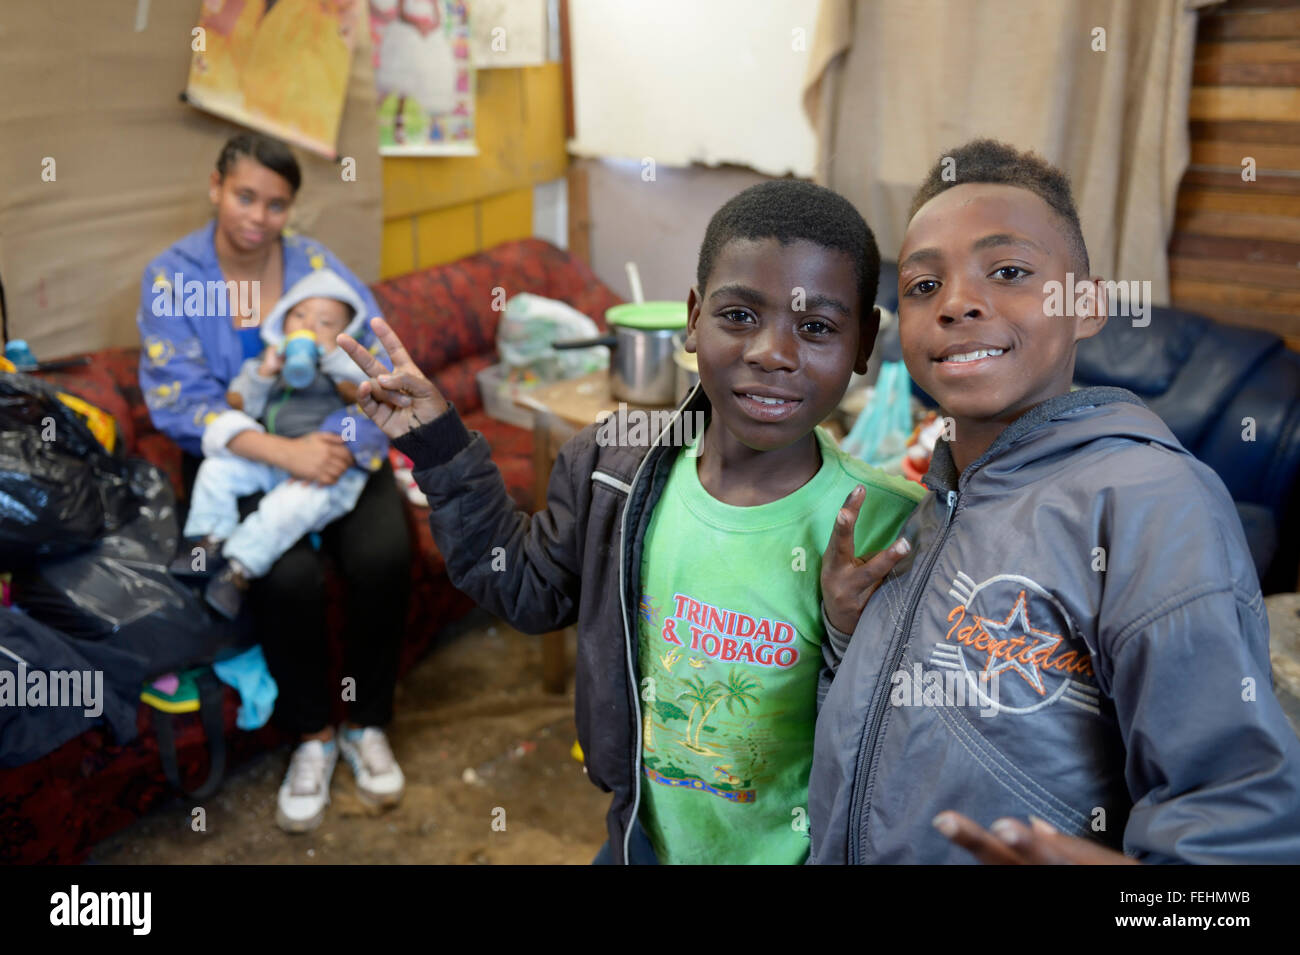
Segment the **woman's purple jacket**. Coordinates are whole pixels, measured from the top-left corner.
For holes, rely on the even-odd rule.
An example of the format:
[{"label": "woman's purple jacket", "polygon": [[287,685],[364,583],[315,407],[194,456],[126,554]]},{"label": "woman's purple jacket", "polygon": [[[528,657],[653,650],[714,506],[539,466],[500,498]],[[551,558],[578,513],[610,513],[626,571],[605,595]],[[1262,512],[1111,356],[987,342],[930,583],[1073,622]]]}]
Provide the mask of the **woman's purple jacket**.
[{"label": "woman's purple jacket", "polygon": [[[179,240],[146,266],[142,279],[140,304],[137,319],[142,345],[139,374],[141,388],[154,425],[189,454],[204,455],[203,438],[210,425],[223,432],[224,442],[243,428],[222,427],[240,413],[232,412],[225,395],[245,359],[240,334],[231,321],[233,295],[242,295],[247,303],[254,293],[250,286],[231,288],[222,275],[214,245],[215,221]],[[355,289],[369,312],[361,343],[391,367],[367,322],[380,313],[372,294],[324,245],[285,229],[283,236],[283,290],[291,287],[313,269],[330,268]],[[388,442],[382,431],[353,404],[337,411],[322,422],[320,431],[341,434],[359,467],[374,471],[387,457]],[[261,314],[269,314],[275,302],[259,302]]]}]

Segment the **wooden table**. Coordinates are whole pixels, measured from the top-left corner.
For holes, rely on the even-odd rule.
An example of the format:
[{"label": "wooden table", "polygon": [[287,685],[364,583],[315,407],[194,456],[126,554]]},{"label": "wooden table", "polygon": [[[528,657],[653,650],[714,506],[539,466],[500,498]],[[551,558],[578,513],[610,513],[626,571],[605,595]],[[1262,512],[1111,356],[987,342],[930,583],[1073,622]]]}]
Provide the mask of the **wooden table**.
[{"label": "wooden table", "polygon": [[[516,397],[516,404],[531,411],[534,417],[534,506],[537,511],[546,506],[548,486],[552,469],[560,448],[576,432],[598,420],[604,413],[617,411],[619,404],[610,394],[608,372],[601,371],[577,378],[532,388]],[[565,645],[565,631],[553,631],[542,636],[543,687],[546,692],[562,693],[566,690],[568,670]],[[644,408],[639,405],[627,404],[628,408]]]}]

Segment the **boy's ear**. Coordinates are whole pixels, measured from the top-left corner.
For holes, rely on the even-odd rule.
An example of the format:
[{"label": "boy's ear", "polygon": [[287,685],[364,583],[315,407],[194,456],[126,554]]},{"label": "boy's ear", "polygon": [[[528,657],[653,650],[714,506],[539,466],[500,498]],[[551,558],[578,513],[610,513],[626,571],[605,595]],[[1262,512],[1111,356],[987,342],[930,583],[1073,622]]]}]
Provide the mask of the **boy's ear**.
[{"label": "boy's ear", "polygon": [[1081,300],[1082,308],[1076,307],[1075,324],[1075,342],[1093,337],[1101,331],[1109,318],[1109,304],[1105,282],[1097,276],[1089,277]]},{"label": "boy's ear", "polygon": [[209,181],[209,197],[210,201],[214,206],[219,204],[221,188],[221,177],[219,172],[215,169],[211,171]]},{"label": "boy's ear", "polygon": [[878,336],[881,320],[881,312],[879,306],[873,306],[870,314],[863,316],[860,320],[860,337],[858,349],[853,368],[856,373],[865,374]]},{"label": "boy's ear", "polygon": [[697,287],[692,286],[688,293],[687,304],[688,311],[687,334],[684,344],[684,350],[689,353],[696,353],[696,330],[701,308],[701,298]]}]

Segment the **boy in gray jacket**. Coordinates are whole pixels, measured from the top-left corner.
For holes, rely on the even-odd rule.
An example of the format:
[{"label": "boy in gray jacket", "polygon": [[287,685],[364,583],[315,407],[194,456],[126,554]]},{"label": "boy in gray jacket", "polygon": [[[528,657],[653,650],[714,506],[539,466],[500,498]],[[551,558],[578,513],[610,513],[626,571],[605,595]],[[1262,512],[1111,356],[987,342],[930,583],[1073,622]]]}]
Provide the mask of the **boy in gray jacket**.
[{"label": "boy in gray jacket", "polygon": [[818,721],[810,796],[814,863],[943,862],[993,862],[1121,861],[1168,862],[1299,862],[1300,858],[1300,746],[1271,690],[1267,620],[1256,574],[1231,498],[1214,472],[1194,458],[1132,393],[1112,388],[1071,389],[1076,342],[1096,334],[1106,321],[1105,285],[1087,277],[1089,264],[1067,179],[1038,157],[983,139],[951,152],[957,180],[944,179],[945,161],[935,165],[917,195],[900,257],[900,336],[909,373],[950,418],[952,441],[940,441],[924,482],[931,492],[903,530],[916,546],[870,599],[848,647],[832,633],[826,656],[838,668]]}]

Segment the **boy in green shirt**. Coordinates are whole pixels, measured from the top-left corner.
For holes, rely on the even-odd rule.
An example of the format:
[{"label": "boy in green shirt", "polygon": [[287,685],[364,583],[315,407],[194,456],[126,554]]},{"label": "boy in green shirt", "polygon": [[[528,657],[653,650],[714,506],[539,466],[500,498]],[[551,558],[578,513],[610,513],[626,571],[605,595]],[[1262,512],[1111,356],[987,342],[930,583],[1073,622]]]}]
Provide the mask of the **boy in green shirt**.
[{"label": "boy in green shirt", "polygon": [[690,291],[687,348],[698,356],[700,383],[663,430],[633,420],[640,412],[624,411],[617,427],[592,425],[563,447],[553,470],[546,509],[530,516],[511,503],[483,437],[471,434],[380,319],[372,324],[395,363],[391,374],[345,335],[339,342],[373,379],[359,386],[359,405],[414,462],[414,477],[429,499],[431,528],[455,585],[521,630],[542,632],[577,623],[576,722],[591,781],[614,794],[608,818],[610,861],[800,863],[807,855],[806,799],[825,623],[851,631],[864,602],[863,585],[897,554],[839,563],[818,589],[823,545],[876,552],[888,546],[922,494],[918,486],[881,474],[842,454],[816,427],[838,405],[853,371],[865,371],[880,319],[874,304],[880,253],[865,222],[846,199],[807,182],[773,181],[744,190],[713,215],[701,249],[696,284]]}]

